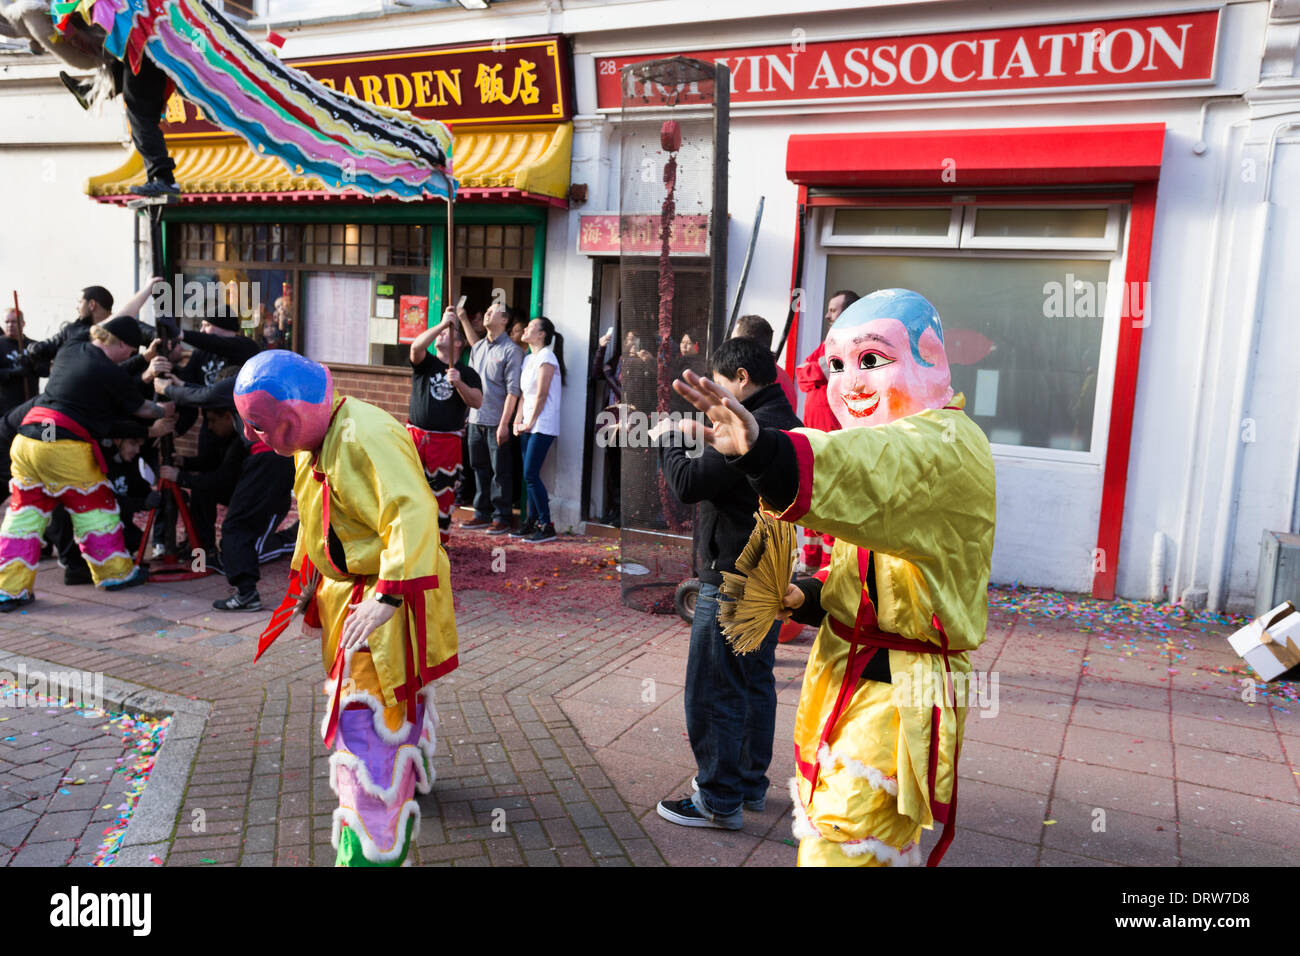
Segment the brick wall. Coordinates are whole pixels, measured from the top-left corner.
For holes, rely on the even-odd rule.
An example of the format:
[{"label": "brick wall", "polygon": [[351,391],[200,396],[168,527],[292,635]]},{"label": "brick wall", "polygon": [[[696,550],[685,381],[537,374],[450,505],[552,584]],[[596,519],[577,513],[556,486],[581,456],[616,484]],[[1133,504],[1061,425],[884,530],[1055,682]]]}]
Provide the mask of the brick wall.
[{"label": "brick wall", "polygon": [[411,368],[374,366],[361,368],[356,366],[330,366],[335,390],[340,394],[354,397],[384,409],[402,423],[406,422],[410,399],[411,377]]}]

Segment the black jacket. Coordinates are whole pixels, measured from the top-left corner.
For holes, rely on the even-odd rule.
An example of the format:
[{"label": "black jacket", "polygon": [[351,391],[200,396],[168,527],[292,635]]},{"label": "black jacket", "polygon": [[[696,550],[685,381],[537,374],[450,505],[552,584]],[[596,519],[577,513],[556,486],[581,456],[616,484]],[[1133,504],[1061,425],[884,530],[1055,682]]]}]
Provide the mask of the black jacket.
[{"label": "black jacket", "polygon": [[[745,474],[712,448],[705,447],[700,457],[690,458],[685,448],[661,445],[660,454],[662,469],[669,488],[685,504],[697,503],[697,543],[700,562],[699,575],[702,583],[721,584],[721,570],[732,570],[755,525],[754,514],[758,507],[758,495],[751,487]],[[773,383],[752,395],[742,403],[754,416],[761,427],[784,429],[802,427],[779,384]]]},{"label": "black jacket", "polygon": [[31,363],[39,369],[43,366],[49,366],[64,346],[76,342],[89,340],[89,331],[93,323],[88,319],[77,319],[64,324],[55,335],[42,341],[32,342],[26,346],[26,354]]}]

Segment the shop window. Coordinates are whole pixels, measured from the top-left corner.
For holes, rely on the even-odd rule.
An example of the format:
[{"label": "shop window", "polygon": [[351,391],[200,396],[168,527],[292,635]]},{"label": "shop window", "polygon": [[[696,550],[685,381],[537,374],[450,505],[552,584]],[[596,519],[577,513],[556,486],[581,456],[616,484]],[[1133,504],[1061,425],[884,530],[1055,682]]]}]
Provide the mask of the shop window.
[{"label": "shop window", "polygon": [[455,263],[458,271],[467,270],[494,275],[531,275],[533,259],[534,227],[518,225],[470,225],[456,227]]},{"label": "shop window", "polygon": [[[997,454],[1097,464],[1103,451],[1120,315],[1139,315],[1144,305],[1141,294],[1123,288],[1123,261],[1119,250],[1123,206],[1034,207],[1022,206],[932,207],[929,217],[917,216],[917,210],[828,209],[822,231],[826,254],[825,294],[847,288],[863,295],[880,288],[903,287],[922,292],[942,316],[954,391],[965,393],[967,414],[984,430]],[[937,235],[941,212],[959,222],[958,240],[949,247],[924,249]],[[885,232],[890,223],[929,227],[930,232]],[[851,228],[859,230],[856,251],[845,241]],[[828,246],[824,237],[829,234],[838,241]]]},{"label": "shop window", "polygon": [[1120,205],[1043,207],[982,205],[962,206],[840,208],[829,211],[822,230],[822,245],[829,247],[880,246],[1034,249],[1046,245],[1056,249],[1087,250],[1117,250],[1122,211]]},{"label": "shop window", "polygon": [[[399,343],[397,311],[403,296],[428,302],[432,225],[335,223],[297,225],[262,223],[185,223],[178,228],[178,266],[186,279],[209,283],[235,283],[242,302],[240,313],[247,333],[262,340],[269,334],[274,340],[283,315],[283,344],[318,360],[335,363],[404,366],[407,348]],[[187,327],[195,327],[213,303],[195,301],[188,311]],[[277,314],[274,301],[284,299],[284,307]]]}]

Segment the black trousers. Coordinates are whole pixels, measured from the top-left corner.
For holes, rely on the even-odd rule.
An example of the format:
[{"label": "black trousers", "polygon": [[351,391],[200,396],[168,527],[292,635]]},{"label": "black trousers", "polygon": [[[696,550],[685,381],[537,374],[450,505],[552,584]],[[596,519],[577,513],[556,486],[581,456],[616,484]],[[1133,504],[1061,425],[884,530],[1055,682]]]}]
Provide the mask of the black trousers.
[{"label": "black trousers", "polygon": [[61,564],[67,570],[83,569],[89,571],[88,566],[85,562],[75,538],[69,514],[63,506],[59,505],[51,512],[51,520],[47,529],[48,540],[57,553]]},{"label": "black trousers", "polygon": [[170,157],[160,125],[161,117],[165,107],[168,78],[147,54],[142,60],[139,73],[134,73],[128,68],[123,71],[123,97],[130,125],[133,144],[144,160],[148,179],[152,181],[174,182],[174,160]]},{"label": "black trousers", "polygon": [[[268,451],[250,455],[244,462],[238,481],[223,502],[228,507],[221,528],[220,556],[228,582],[242,593],[255,590],[260,578],[259,564],[291,552],[293,545],[276,535],[276,530],[290,510],[294,470],[293,460]],[[211,512],[215,515],[215,501],[210,501]]]}]

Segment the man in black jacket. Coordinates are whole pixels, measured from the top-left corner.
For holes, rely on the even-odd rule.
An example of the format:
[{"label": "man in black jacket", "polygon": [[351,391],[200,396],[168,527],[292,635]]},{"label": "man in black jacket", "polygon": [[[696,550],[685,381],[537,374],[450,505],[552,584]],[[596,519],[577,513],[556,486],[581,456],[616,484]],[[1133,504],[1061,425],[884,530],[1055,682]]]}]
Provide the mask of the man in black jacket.
[{"label": "man in black jacket", "polygon": [[225,574],[235,593],[213,602],[215,610],[254,611],[262,609],[257,585],[260,578],[259,564],[293,552],[296,536],[276,532],[290,509],[294,470],[293,460],[273,453],[263,442],[248,440],[234,405],[234,368],[210,386],[185,386],[174,378],[156,380],[155,388],[178,405],[192,404],[202,407],[206,426],[213,436],[214,448],[210,455],[181,459],[177,467],[162,465],[160,476],[190,490],[190,508],[196,531],[208,547],[213,544],[217,504],[226,506],[219,557],[211,551],[206,563]]},{"label": "man in black jacket", "polygon": [[[687,732],[697,762],[696,793],[683,799],[661,801],[656,810],[661,817],[683,826],[741,829],[743,809],[762,812],[769,783],[766,772],[771,759],[776,715],[776,695],[773,667],[780,621],[775,621],[760,650],[738,656],[724,638],[716,616],[721,572],[732,570],[754,527],[758,498],[743,473],[710,448],[688,448],[679,431],[659,427],[658,433],[663,474],[670,488],[683,503],[698,503],[697,524],[701,582],[691,633],[685,692]],[[765,426],[781,429],[800,427],[799,421],[778,383],[774,358],[759,342],[735,337],[723,343],[712,355],[713,380],[726,388]]]}]

